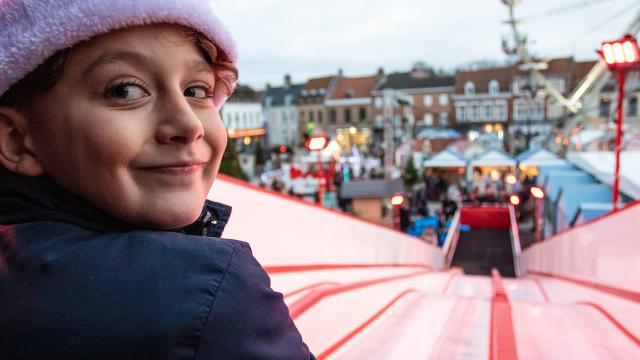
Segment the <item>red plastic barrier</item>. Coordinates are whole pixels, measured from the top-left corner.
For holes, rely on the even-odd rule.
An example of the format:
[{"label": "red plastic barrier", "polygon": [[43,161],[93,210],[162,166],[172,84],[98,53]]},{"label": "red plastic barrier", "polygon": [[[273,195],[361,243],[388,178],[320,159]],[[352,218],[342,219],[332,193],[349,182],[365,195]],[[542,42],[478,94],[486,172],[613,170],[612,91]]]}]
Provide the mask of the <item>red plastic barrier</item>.
[{"label": "red plastic barrier", "polygon": [[472,228],[501,229],[509,229],[511,225],[508,207],[488,206],[481,206],[479,207],[463,207],[461,211],[461,216],[460,220],[461,224],[468,225]]}]

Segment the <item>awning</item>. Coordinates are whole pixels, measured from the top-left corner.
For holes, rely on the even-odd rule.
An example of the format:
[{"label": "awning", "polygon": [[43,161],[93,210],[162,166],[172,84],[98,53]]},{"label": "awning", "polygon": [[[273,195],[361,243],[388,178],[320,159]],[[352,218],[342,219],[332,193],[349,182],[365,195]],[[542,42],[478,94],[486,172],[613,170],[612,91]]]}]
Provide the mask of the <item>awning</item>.
[{"label": "awning", "polygon": [[[614,152],[572,152],[567,155],[567,159],[576,166],[589,173],[605,184],[612,185],[615,165],[615,156]],[[634,199],[640,199],[640,151],[621,151],[620,176],[620,190],[626,195]]]},{"label": "awning", "polygon": [[519,155],[516,159],[520,165],[525,166],[541,166],[558,165],[562,165],[567,164],[567,161],[559,157],[554,153],[548,150],[542,148],[538,148],[540,149],[530,150],[525,152]]},{"label": "awning", "polygon": [[472,166],[484,166],[507,167],[511,167],[516,165],[516,161],[510,156],[502,151],[493,149],[480,154],[474,158],[471,162]]},{"label": "awning", "polygon": [[441,168],[448,168],[467,167],[467,161],[459,154],[452,150],[447,148],[436,154],[431,157],[423,162],[423,165],[426,169],[427,167],[432,168],[436,167]]}]

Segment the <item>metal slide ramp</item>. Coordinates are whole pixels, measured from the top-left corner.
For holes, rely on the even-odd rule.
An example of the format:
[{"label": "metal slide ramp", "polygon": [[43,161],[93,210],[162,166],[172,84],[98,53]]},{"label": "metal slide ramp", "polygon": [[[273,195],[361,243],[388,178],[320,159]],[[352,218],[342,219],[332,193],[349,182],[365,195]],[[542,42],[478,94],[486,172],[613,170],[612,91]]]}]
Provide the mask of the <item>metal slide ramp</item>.
[{"label": "metal slide ramp", "polygon": [[313,270],[271,274],[274,288],[282,290],[293,317],[305,340],[319,359],[590,359],[640,359],[640,302],[562,280],[543,276],[530,276],[518,279],[502,279],[496,271],[493,277],[466,275],[459,269],[436,273],[424,267],[381,267]]}]

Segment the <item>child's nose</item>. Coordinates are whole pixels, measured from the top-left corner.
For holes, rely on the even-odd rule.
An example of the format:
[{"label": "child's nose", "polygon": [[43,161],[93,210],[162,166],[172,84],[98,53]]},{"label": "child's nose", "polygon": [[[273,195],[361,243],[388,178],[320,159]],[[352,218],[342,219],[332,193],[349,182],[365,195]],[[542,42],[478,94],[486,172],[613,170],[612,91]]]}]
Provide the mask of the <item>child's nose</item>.
[{"label": "child's nose", "polygon": [[190,144],[204,137],[204,129],[202,121],[194,112],[184,97],[181,97],[181,99],[172,101],[170,103],[165,103],[159,115],[162,119],[156,131],[156,137],[159,142],[169,144],[169,143],[180,144]]}]

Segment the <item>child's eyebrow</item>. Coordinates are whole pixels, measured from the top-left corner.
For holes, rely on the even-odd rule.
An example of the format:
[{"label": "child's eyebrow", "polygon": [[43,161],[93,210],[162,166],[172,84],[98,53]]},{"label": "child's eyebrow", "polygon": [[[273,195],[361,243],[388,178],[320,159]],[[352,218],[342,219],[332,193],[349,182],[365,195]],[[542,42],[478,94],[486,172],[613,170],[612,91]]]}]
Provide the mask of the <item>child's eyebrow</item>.
[{"label": "child's eyebrow", "polygon": [[213,67],[212,65],[203,60],[191,60],[193,61],[189,61],[188,66],[189,70],[200,73],[202,72],[207,73],[212,73],[214,72]]},{"label": "child's eyebrow", "polygon": [[132,63],[136,65],[142,66],[148,62],[148,57],[142,54],[135,52],[124,50],[115,50],[117,51],[107,53],[99,57],[92,62],[85,70],[82,75],[85,79],[93,71],[97,68],[104,65],[109,64],[120,62],[127,63]]}]

